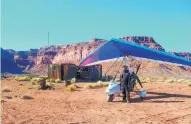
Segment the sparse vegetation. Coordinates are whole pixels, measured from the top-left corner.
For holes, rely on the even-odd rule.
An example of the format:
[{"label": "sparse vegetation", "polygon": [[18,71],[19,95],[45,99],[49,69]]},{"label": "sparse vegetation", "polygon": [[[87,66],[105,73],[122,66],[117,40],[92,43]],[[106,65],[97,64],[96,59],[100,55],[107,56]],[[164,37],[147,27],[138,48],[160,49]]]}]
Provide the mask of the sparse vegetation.
[{"label": "sparse vegetation", "polygon": [[149,83],[150,82],[150,78],[140,77],[139,78],[142,84],[143,83]]},{"label": "sparse vegetation", "polygon": [[96,83],[94,83],[86,85],[86,88],[92,89],[96,89],[104,87],[107,87],[109,84],[109,82],[105,82],[99,81]]},{"label": "sparse vegetation", "polygon": [[27,100],[33,99],[33,97],[25,95],[22,97],[22,99]]},{"label": "sparse vegetation", "polygon": [[117,78],[116,77],[115,82],[120,82],[120,80],[121,79]]},{"label": "sparse vegetation", "polygon": [[54,83],[56,81],[52,78],[48,79],[46,79],[46,82],[49,82]]},{"label": "sparse vegetation", "polygon": [[58,79],[56,79],[55,82],[58,83],[62,83],[62,80]]},{"label": "sparse vegetation", "polygon": [[36,78],[40,76],[36,74],[27,74],[29,75],[25,75],[28,77],[32,79],[32,78]]},{"label": "sparse vegetation", "polygon": [[40,76],[38,77],[46,80],[50,78],[47,76]]},{"label": "sparse vegetation", "polygon": [[15,77],[14,80],[19,81],[30,81],[32,79],[30,77],[26,76],[23,76],[19,77]]},{"label": "sparse vegetation", "polygon": [[7,99],[12,99],[12,96],[3,96]]},{"label": "sparse vegetation", "polygon": [[5,88],[1,91],[4,92],[11,92],[11,90],[7,88]]},{"label": "sparse vegetation", "polygon": [[32,78],[31,80],[32,84],[36,84],[40,82],[42,79],[43,78]]},{"label": "sparse vegetation", "polygon": [[111,75],[103,75],[102,78],[103,81],[108,81],[113,79],[114,77]]},{"label": "sparse vegetation", "polygon": [[48,82],[46,82],[46,86],[50,89],[54,89],[54,83]]},{"label": "sparse vegetation", "polygon": [[109,84],[109,82],[103,82],[102,85],[103,87],[107,87]]},{"label": "sparse vegetation", "polygon": [[76,85],[72,84],[70,85],[69,85],[64,89],[67,91],[72,92],[70,91],[75,91],[77,89]]},{"label": "sparse vegetation", "polygon": [[47,82],[47,80],[43,79],[39,81],[37,88],[39,90],[45,90],[49,89],[49,90],[53,89],[54,91],[54,86],[52,82]]},{"label": "sparse vegetation", "polygon": [[73,78],[69,81],[71,81],[71,83],[76,83],[76,78]]}]

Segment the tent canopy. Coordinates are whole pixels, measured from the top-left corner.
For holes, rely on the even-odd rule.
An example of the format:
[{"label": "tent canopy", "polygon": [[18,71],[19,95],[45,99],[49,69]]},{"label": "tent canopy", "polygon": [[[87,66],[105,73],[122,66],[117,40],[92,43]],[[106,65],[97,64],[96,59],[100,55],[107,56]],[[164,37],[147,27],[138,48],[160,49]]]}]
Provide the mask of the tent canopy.
[{"label": "tent canopy", "polygon": [[126,55],[143,58],[149,59],[157,61],[161,61],[176,64],[178,64],[191,66],[191,60],[185,59],[186,58],[176,56],[169,53],[153,49],[130,42],[118,39],[114,39],[114,38],[109,41],[105,43],[104,44],[93,51],[83,60],[80,63],[81,66],[85,66],[96,62],[105,60],[117,58],[122,57]]}]

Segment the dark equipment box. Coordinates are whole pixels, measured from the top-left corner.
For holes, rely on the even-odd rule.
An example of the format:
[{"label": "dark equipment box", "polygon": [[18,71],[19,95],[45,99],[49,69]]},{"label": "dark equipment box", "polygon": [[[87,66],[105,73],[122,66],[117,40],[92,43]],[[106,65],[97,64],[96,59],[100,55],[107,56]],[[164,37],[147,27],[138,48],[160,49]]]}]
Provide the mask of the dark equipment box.
[{"label": "dark equipment box", "polygon": [[77,79],[87,81],[97,81],[101,79],[102,77],[102,66],[100,65],[93,65],[91,66],[77,66]]},{"label": "dark equipment box", "polygon": [[74,78],[76,78],[76,65],[74,64],[59,64],[61,65],[57,64],[52,64],[54,65],[49,65],[48,70],[48,77],[51,78],[55,79],[66,80]]},{"label": "dark equipment box", "polygon": [[77,66],[74,64],[63,64],[57,65],[59,64],[52,64],[54,65],[49,65],[48,70],[48,77],[50,78],[64,80],[72,80],[70,79],[75,78],[79,81],[97,81],[101,79],[102,77],[102,65],[83,66]]}]

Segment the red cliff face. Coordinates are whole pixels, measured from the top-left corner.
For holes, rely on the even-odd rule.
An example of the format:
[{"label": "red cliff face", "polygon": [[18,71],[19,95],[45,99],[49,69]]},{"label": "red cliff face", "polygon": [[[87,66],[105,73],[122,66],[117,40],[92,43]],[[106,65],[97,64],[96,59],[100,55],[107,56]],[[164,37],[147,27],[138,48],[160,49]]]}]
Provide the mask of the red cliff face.
[{"label": "red cliff face", "polygon": [[[47,68],[48,64],[57,63],[70,63],[79,64],[79,62],[83,59],[91,52],[95,49],[100,46],[108,40],[99,39],[95,38],[87,42],[82,42],[74,44],[69,45],[57,46],[44,47],[39,49],[32,49],[28,51],[23,51],[5,50],[1,48],[2,71],[3,72],[14,72],[16,73],[26,71],[26,72],[37,73],[47,73]],[[132,42],[145,46],[162,51],[166,50],[160,45],[156,43],[152,37],[138,36],[132,36],[134,37],[126,36],[128,37],[119,38],[127,41]],[[184,57],[188,59],[191,59],[191,53],[183,53],[171,52],[169,53],[174,54],[178,56]],[[13,71],[17,69],[19,71]],[[9,69],[9,65],[11,65],[10,67]],[[8,65],[6,64],[9,63]]]},{"label": "red cliff face", "polygon": [[[62,48],[55,57],[53,61],[53,63],[61,63],[70,62],[77,63],[87,56],[89,53],[101,45],[107,40],[99,39],[93,38],[95,39],[90,40],[90,42],[85,43],[81,43],[75,44],[64,46]],[[152,37],[122,37],[124,38],[119,38],[130,42],[132,42],[145,46],[155,49],[163,51],[165,51],[164,48],[155,42]]]},{"label": "red cliff face", "polygon": [[23,71],[27,70],[34,66],[35,64],[35,62],[37,55],[38,50],[36,49],[32,49],[28,51],[16,51],[8,49],[8,50],[1,49],[1,53],[2,57],[1,55],[2,68],[2,72],[19,73],[23,73]]},{"label": "red cliff face", "polygon": [[153,49],[156,49],[161,51],[165,51],[165,50],[161,45],[157,44],[153,38],[152,37],[140,36],[129,36],[125,37],[119,38],[130,42],[133,42],[143,46],[149,47]]},{"label": "red cliff face", "polygon": [[38,52],[36,61],[36,65],[45,64],[45,65],[52,64],[52,62],[57,53],[59,52],[62,47],[60,46],[52,46],[48,47],[40,48],[39,52]]},{"label": "red cliff face", "polygon": [[34,73],[41,73],[46,74],[48,70],[47,71],[47,66],[50,64],[52,64],[52,62],[57,53],[59,52],[62,47],[63,46],[52,46],[48,47],[40,48],[40,49],[37,54],[37,56],[35,60],[35,64],[31,69],[27,70],[27,72]]},{"label": "red cliff face", "polygon": [[63,63],[68,62],[77,63],[79,62],[84,58],[92,51],[101,45],[105,42],[106,42],[106,40],[98,39],[94,39],[89,42],[80,43],[69,45],[63,46],[61,50],[58,52],[53,61],[53,63]]},{"label": "red cliff face", "polygon": [[185,52],[169,52],[172,54],[178,56],[183,57],[187,59],[191,60],[191,53]]}]

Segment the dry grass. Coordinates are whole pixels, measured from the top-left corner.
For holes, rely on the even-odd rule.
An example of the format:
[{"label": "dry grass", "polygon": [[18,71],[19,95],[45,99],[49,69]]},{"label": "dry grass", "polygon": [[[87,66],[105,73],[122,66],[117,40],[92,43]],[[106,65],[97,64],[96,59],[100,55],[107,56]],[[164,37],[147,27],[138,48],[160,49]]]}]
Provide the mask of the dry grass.
[{"label": "dry grass", "polygon": [[30,81],[31,79],[31,78],[27,76],[24,76],[20,77],[15,77],[14,80],[19,81]]},{"label": "dry grass", "polygon": [[76,78],[73,78],[69,81],[71,81],[71,83],[76,83]]},{"label": "dry grass", "polygon": [[40,82],[42,79],[43,78],[32,78],[31,80],[32,84],[36,84]]},{"label": "dry grass", "polygon": [[54,83],[56,81],[52,78],[48,79],[46,79],[46,82],[49,82]]},{"label": "dry grass", "polygon": [[93,83],[89,84],[86,85],[85,88],[92,89],[96,89],[106,87],[109,85],[109,82],[105,82],[99,81],[97,83]]},{"label": "dry grass", "polygon": [[140,79],[141,83],[150,83],[151,81],[151,79],[147,77],[148,78],[142,77],[138,78]]},{"label": "dry grass", "polygon": [[40,76],[36,74],[27,74],[29,75],[25,75],[30,78],[36,78]]},{"label": "dry grass", "polygon": [[12,99],[12,96],[4,96],[4,98],[8,99]]},{"label": "dry grass", "polygon": [[154,78],[144,77],[140,77],[140,81],[143,83],[153,83],[157,82],[162,83],[179,83],[188,84],[188,86],[191,82],[191,79],[184,79],[175,77],[161,78],[157,77],[159,78],[156,78],[152,77]]},{"label": "dry grass", "polygon": [[56,78],[55,83],[62,83],[62,80],[58,79],[57,80]]},{"label": "dry grass", "polygon": [[1,91],[4,92],[12,92],[10,89],[6,88],[5,88]]},{"label": "dry grass", "polygon": [[70,91],[75,91],[77,88],[77,86],[73,84],[69,85],[64,89],[67,91],[72,92]]},{"label": "dry grass", "polygon": [[22,99],[27,100],[33,99],[33,97],[25,95],[22,97]]}]

